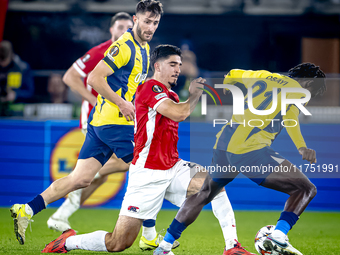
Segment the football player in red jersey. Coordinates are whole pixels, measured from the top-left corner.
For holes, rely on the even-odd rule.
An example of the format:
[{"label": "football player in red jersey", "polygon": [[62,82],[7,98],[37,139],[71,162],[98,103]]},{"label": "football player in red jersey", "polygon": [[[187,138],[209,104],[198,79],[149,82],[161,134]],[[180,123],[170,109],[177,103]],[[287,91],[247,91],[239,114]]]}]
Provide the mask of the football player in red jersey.
[{"label": "football player in red jersey", "polygon": [[[52,252],[67,251],[75,249],[116,252],[124,250],[132,245],[138,234],[144,219],[155,219],[162,205],[164,198],[180,208],[186,198],[198,192],[203,184],[204,179],[207,173],[200,165],[185,161],[179,158],[177,147],[178,137],[178,122],[184,121],[194,109],[202,93],[203,84],[205,80],[201,78],[192,81],[189,88],[190,96],[186,102],[180,104],[177,94],[170,89],[176,84],[180,72],[181,60],[181,52],[179,48],[169,45],[159,45],[151,55],[150,64],[154,71],[154,78],[138,86],[135,101],[136,112],[135,125],[135,142],[134,157],[129,170],[129,180],[127,190],[122,205],[121,211],[113,233],[98,231],[91,233],[77,236],[73,230],[69,230],[47,245],[43,252]],[[220,223],[227,245],[234,249],[234,243],[238,244],[237,240],[234,214],[226,193],[223,189],[212,202],[213,211]],[[157,254],[174,254],[170,250]],[[252,254],[250,253],[238,253],[242,254]]]},{"label": "football player in red jersey", "polygon": [[[105,52],[113,42],[117,40],[120,36],[133,26],[133,21],[131,16],[125,12],[120,12],[112,17],[110,27],[111,39],[92,48],[81,57],[74,62],[64,75],[63,80],[71,89],[82,96],[83,100],[81,108],[80,127],[85,135],[86,134],[88,117],[92,109],[96,103],[98,94],[91,86],[87,84],[87,76],[103,58]],[[126,172],[130,166],[122,160],[117,158],[114,153],[108,162],[107,162],[96,176],[91,185],[86,188],[77,190],[70,193],[65,201],[53,215],[48,219],[47,224],[50,229],[63,232],[64,231],[71,228],[68,219],[73,213],[79,209],[80,205],[84,203],[87,198],[100,186],[107,180],[109,173]]]}]

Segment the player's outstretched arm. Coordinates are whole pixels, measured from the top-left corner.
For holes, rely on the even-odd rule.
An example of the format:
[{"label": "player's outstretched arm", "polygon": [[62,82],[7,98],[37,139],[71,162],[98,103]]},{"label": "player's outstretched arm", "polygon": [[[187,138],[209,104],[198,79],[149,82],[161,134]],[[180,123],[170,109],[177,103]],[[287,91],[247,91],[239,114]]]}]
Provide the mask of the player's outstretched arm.
[{"label": "player's outstretched arm", "polygon": [[165,100],[157,107],[156,111],[165,116],[173,120],[173,121],[180,122],[185,120],[192,112],[194,110],[197,103],[203,91],[198,88],[203,88],[203,84],[206,80],[202,78],[199,78],[192,81],[189,88],[190,95],[189,98],[186,102],[182,103],[177,103],[170,99],[169,100]]},{"label": "player's outstretched arm", "polygon": [[170,99],[166,99],[168,100],[164,100],[157,108],[156,111],[162,115],[176,122],[180,122],[185,120],[190,114],[190,108],[189,104],[185,103],[177,103]]},{"label": "player's outstretched arm", "polygon": [[106,99],[118,106],[121,112],[128,121],[134,120],[135,110],[134,105],[130,102],[126,101],[111,89],[107,82],[105,78],[113,74],[113,71],[105,64],[103,60],[101,60],[90,74],[88,78],[88,84],[93,87],[96,91]]},{"label": "player's outstretched arm", "polygon": [[72,89],[71,90],[78,93],[93,106],[95,106],[96,102],[96,97],[89,91],[85,88],[82,79],[82,77],[78,72],[72,65],[66,72],[63,77],[63,82],[68,86]]}]

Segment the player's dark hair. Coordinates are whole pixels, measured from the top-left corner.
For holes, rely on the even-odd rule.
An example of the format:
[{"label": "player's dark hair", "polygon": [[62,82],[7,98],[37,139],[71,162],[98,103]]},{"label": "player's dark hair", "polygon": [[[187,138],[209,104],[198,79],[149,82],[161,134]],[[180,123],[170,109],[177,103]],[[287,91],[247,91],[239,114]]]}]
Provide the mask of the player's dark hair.
[{"label": "player's dark hair", "polygon": [[162,15],[163,13],[163,5],[159,1],[153,0],[142,0],[137,4],[136,9],[136,14],[139,13],[151,12],[154,15]]},{"label": "player's dark hair", "polygon": [[181,52],[180,48],[177,47],[172,45],[158,45],[152,53],[150,59],[150,64],[153,71],[154,71],[154,65],[157,61],[161,59],[165,59],[171,56],[172,55],[177,55],[181,57]]},{"label": "player's dark hair", "polygon": [[304,79],[313,78],[313,81],[309,84],[308,89],[309,87],[311,91],[311,97],[314,97],[318,95],[322,95],[326,90],[326,86],[325,81],[326,76],[319,66],[317,66],[312,63],[302,63],[290,69],[288,73],[288,76],[296,79]]},{"label": "player's dark hair", "polygon": [[111,18],[110,28],[111,27],[112,27],[117,20],[131,20],[133,24],[133,20],[132,18],[128,13],[124,12],[120,12],[116,14]]}]

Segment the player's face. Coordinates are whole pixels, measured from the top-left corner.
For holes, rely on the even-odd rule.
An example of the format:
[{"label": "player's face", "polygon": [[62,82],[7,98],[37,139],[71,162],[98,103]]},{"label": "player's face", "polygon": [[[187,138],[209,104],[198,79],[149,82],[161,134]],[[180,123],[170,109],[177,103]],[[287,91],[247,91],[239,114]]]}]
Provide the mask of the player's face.
[{"label": "player's face", "polygon": [[116,41],[120,36],[128,30],[128,29],[133,27],[133,24],[131,20],[125,19],[119,19],[121,20],[116,20],[112,27],[110,28],[110,32],[112,36],[112,41]]},{"label": "player's face", "polygon": [[151,41],[152,38],[155,32],[158,27],[160,19],[160,15],[156,15],[151,12],[145,12],[144,14],[140,13],[133,17],[136,24],[136,31],[138,36],[142,41],[147,42]]},{"label": "player's face", "polygon": [[177,80],[180,73],[180,67],[182,64],[181,57],[177,55],[171,55],[170,57],[164,60],[160,63],[160,73],[163,80],[166,83],[172,87],[176,86],[177,84]]}]

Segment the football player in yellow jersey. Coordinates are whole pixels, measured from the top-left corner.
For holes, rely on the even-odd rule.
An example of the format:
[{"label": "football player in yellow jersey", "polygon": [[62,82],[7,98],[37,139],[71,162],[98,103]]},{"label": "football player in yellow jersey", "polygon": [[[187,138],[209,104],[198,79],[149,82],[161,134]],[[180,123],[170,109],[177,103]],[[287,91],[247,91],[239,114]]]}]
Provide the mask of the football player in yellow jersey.
[{"label": "football player in yellow jersey", "polygon": [[[295,104],[290,104],[283,109],[279,106],[267,115],[261,116],[251,113],[255,110],[266,110],[271,109],[273,94],[273,88],[277,88],[278,96],[284,87],[305,89],[309,91],[312,97],[323,94],[326,89],[325,80],[325,75],[318,66],[310,63],[303,63],[289,70],[289,77],[264,71],[256,71],[232,70],[225,78],[224,83],[233,84],[237,82],[244,84],[246,88],[253,87],[252,99],[245,95],[244,115],[232,115],[233,124],[225,125],[218,134],[216,143],[214,147],[212,165],[215,170],[207,176],[200,192],[188,198],[182,206],[168,230],[162,242],[157,250],[163,249],[171,244],[166,240],[177,240],[186,227],[196,219],[203,207],[213,199],[220,191],[226,185],[230,182],[241,172],[257,184],[268,188],[283,192],[290,195],[285,204],[284,210],[281,214],[274,231],[264,242],[265,250],[263,254],[274,251],[288,255],[298,255],[302,254],[288,242],[287,233],[291,229],[307,206],[316,194],[316,187],[310,182],[308,178],[286,159],[270,148],[272,142],[280,132],[282,128],[281,121],[286,121],[287,131],[297,148],[303,159],[316,164],[316,154],[314,150],[307,148],[300,131],[298,119],[299,110]],[[243,171],[252,167],[260,168],[264,166],[272,171]],[[301,98],[301,93],[288,93],[287,98]],[[256,119],[262,124],[248,123],[250,118]],[[286,116],[280,115],[283,110],[286,110]],[[231,254],[224,250],[224,255]],[[271,121],[278,118],[280,121]],[[224,169],[222,172],[217,169]],[[270,120],[266,124],[265,120]]]},{"label": "football player in yellow jersey", "polygon": [[[67,71],[63,77],[63,81],[73,90],[80,94],[84,98],[81,109],[80,127],[85,136],[87,132],[87,121],[92,109],[96,104],[97,100],[97,92],[87,84],[87,76],[94,68],[103,57],[105,52],[111,45],[114,42],[129,29],[133,27],[133,23],[132,16],[125,12],[119,12],[111,18],[110,28],[111,38],[105,42],[92,48],[72,65]],[[90,186],[83,189],[79,189],[69,193],[67,198],[54,214],[50,216],[47,222],[48,227],[51,229],[62,232],[71,228],[70,224],[68,220],[71,215],[76,212],[85,201],[108,179],[109,174],[128,171],[129,165],[122,160],[117,158],[114,153],[110,159],[96,175]]]},{"label": "football player in yellow jersey", "polygon": [[[161,2],[154,0],[141,0],[136,7],[136,15],[133,16],[134,26],[125,33],[109,47],[103,60],[101,60],[88,77],[88,83],[99,93],[96,106],[92,111],[88,121],[88,131],[75,168],[71,174],[54,182],[42,193],[26,204],[14,204],[10,210],[14,221],[14,228],[17,239],[21,245],[25,243],[25,232],[32,216],[44,209],[49,204],[80,188],[88,187],[96,174],[113,154],[127,163],[132,160],[133,154],[134,105],[132,103],[137,86],[143,83],[146,78],[149,66],[149,48],[148,43],[152,38],[158,26],[163,11]],[[120,239],[115,241],[109,248],[113,251],[130,243],[129,236],[122,241],[123,234],[119,233]],[[99,232],[94,238],[105,238],[105,234]],[[106,249],[104,243],[104,247],[95,247],[101,250]],[[129,222],[120,222],[116,224],[129,224]],[[64,249],[64,244],[57,248]],[[119,231],[124,231],[124,228],[119,228]]]}]

